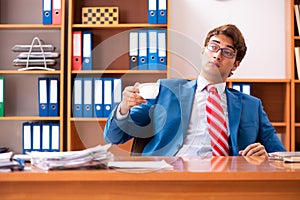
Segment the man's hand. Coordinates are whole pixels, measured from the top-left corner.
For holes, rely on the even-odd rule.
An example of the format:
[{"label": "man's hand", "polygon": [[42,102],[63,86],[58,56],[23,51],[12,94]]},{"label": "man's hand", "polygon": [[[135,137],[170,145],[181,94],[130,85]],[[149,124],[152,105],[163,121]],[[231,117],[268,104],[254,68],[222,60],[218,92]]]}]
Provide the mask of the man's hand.
[{"label": "man's hand", "polygon": [[138,90],[139,83],[137,82],[133,85],[135,86],[130,86],[126,87],[122,93],[123,96],[122,101],[120,105],[120,113],[123,115],[127,114],[129,111],[131,107],[142,104],[142,103],[146,103],[146,100],[142,97],[139,94],[139,88]]},{"label": "man's hand", "polygon": [[239,154],[243,156],[267,156],[267,153],[264,146],[262,144],[258,143],[254,143],[249,145],[243,150],[239,151]]}]

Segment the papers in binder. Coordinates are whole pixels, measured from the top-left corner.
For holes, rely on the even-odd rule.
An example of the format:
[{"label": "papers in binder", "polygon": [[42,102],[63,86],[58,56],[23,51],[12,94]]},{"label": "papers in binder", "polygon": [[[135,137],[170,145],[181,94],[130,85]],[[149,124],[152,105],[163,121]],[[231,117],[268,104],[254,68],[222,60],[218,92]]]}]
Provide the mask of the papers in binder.
[{"label": "papers in binder", "polygon": [[94,117],[103,117],[103,80],[100,78],[94,78]]},{"label": "papers in binder", "polygon": [[107,150],[111,147],[111,144],[104,145],[98,145],[98,146],[79,151],[59,152],[32,152],[26,153],[31,156],[31,164],[40,168],[44,170],[55,170],[70,169],[93,168],[98,168],[105,167],[108,161],[112,160],[113,156],[114,155]]},{"label": "papers in binder", "polygon": [[59,85],[58,80],[59,82],[58,78],[52,77],[54,78],[49,78],[48,88],[49,92],[48,91],[49,97],[49,101],[48,116],[58,116],[58,89]]},{"label": "papers in binder", "polygon": [[158,68],[157,61],[158,63],[158,45],[157,34],[157,30],[148,30],[148,63],[148,69],[151,70],[157,70]]},{"label": "papers in binder", "polygon": [[147,70],[148,68],[147,63],[148,65],[147,50],[147,41],[148,43],[147,36],[147,31],[145,30],[141,30],[139,31],[138,44],[139,44],[138,49],[138,69],[141,70]]},{"label": "papers in binder", "polygon": [[93,104],[92,100],[93,94],[92,96],[93,86],[93,82],[92,78],[84,78],[83,81],[83,101],[84,105],[83,112],[83,117],[92,117],[93,115]]},{"label": "papers in binder", "polygon": [[148,0],[148,23],[151,24],[157,24],[157,0]]},{"label": "papers in binder", "polygon": [[49,108],[49,101],[48,94],[49,96],[48,89],[48,78],[44,77],[39,77],[38,80],[38,98],[39,112],[39,116],[48,116]]},{"label": "papers in binder", "polygon": [[73,93],[73,116],[76,117],[82,117],[83,115],[83,101],[82,103],[83,95],[83,78],[74,78]]},{"label": "papers in binder", "polygon": [[90,32],[84,31],[83,34],[82,53],[82,69],[85,70],[92,70],[92,32]]},{"label": "papers in binder", "polygon": [[138,33],[137,31],[133,31],[129,33],[129,49],[130,65],[130,69],[137,69],[138,63],[137,65],[138,61]]},{"label": "papers in binder", "polygon": [[157,22],[159,24],[166,24],[167,22],[167,0],[158,0],[158,15],[157,19],[158,17]]},{"label": "papers in binder", "polygon": [[0,78],[0,117],[4,116],[4,88],[5,90],[4,85],[4,78],[2,75]]},{"label": "papers in binder", "polygon": [[166,30],[159,30],[158,33],[158,69],[161,70],[166,70],[166,62],[167,64],[166,58],[167,54],[166,56]]},{"label": "papers in binder", "polygon": [[53,1],[52,4],[52,24],[60,25],[61,23],[61,0],[51,0]]},{"label": "papers in binder", "polygon": [[42,11],[43,15],[43,24],[52,24],[52,0],[42,0],[43,12]]}]

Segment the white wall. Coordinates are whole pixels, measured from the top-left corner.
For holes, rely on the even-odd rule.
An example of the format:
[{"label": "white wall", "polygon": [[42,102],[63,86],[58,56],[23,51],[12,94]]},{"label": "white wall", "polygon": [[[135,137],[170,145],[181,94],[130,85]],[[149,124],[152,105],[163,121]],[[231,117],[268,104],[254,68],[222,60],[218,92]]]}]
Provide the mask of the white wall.
[{"label": "white wall", "polygon": [[286,78],[285,65],[285,11],[284,0],[171,0],[169,5],[170,19],[170,27],[171,31],[169,38],[171,54],[170,58],[171,64],[171,77],[195,77],[200,63],[200,52],[203,45],[205,37],[208,31],[217,26],[227,23],[231,23],[237,25],[245,37],[246,43],[248,47],[248,51],[240,66],[234,74],[233,78]]}]

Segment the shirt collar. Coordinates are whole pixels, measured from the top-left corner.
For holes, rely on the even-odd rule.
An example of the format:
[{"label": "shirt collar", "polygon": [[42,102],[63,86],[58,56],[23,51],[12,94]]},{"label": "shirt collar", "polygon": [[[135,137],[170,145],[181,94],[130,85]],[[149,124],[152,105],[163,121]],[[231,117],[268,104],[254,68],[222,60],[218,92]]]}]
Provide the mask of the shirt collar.
[{"label": "shirt collar", "polygon": [[[197,90],[198,88],[201,92],[204,88],[205,90],[205,88],[209,83],[206,79],[199,75],[197,79]],[[223,83],[215,84],[214,85],[217,89],[218,93],[221,94],[225,91],[226,84],[224,81]]]}]

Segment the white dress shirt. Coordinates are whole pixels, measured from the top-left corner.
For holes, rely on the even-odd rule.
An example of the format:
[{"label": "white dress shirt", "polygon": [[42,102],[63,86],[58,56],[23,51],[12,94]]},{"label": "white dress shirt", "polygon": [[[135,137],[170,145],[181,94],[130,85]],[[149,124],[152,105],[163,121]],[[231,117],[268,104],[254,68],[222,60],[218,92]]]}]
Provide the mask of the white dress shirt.
[{"label": "white dress shirt", "polygon": [[[182,148],[177,152],[176,156],[212,156],[212,150],[210,142],[210,136],[208,132],[208,126],[205,109],[206,100],[209,94],[205,88],[209,83],[202,77],[198,76],[197,81],[197,86],[195,95],[193,103],[191,117]],[[227,125],[228,134],[229,136],[228,119],[227,102],[225,90],[226,83],[215,84],[216,88],[221,97],[221,105],[224,111]]]}]

